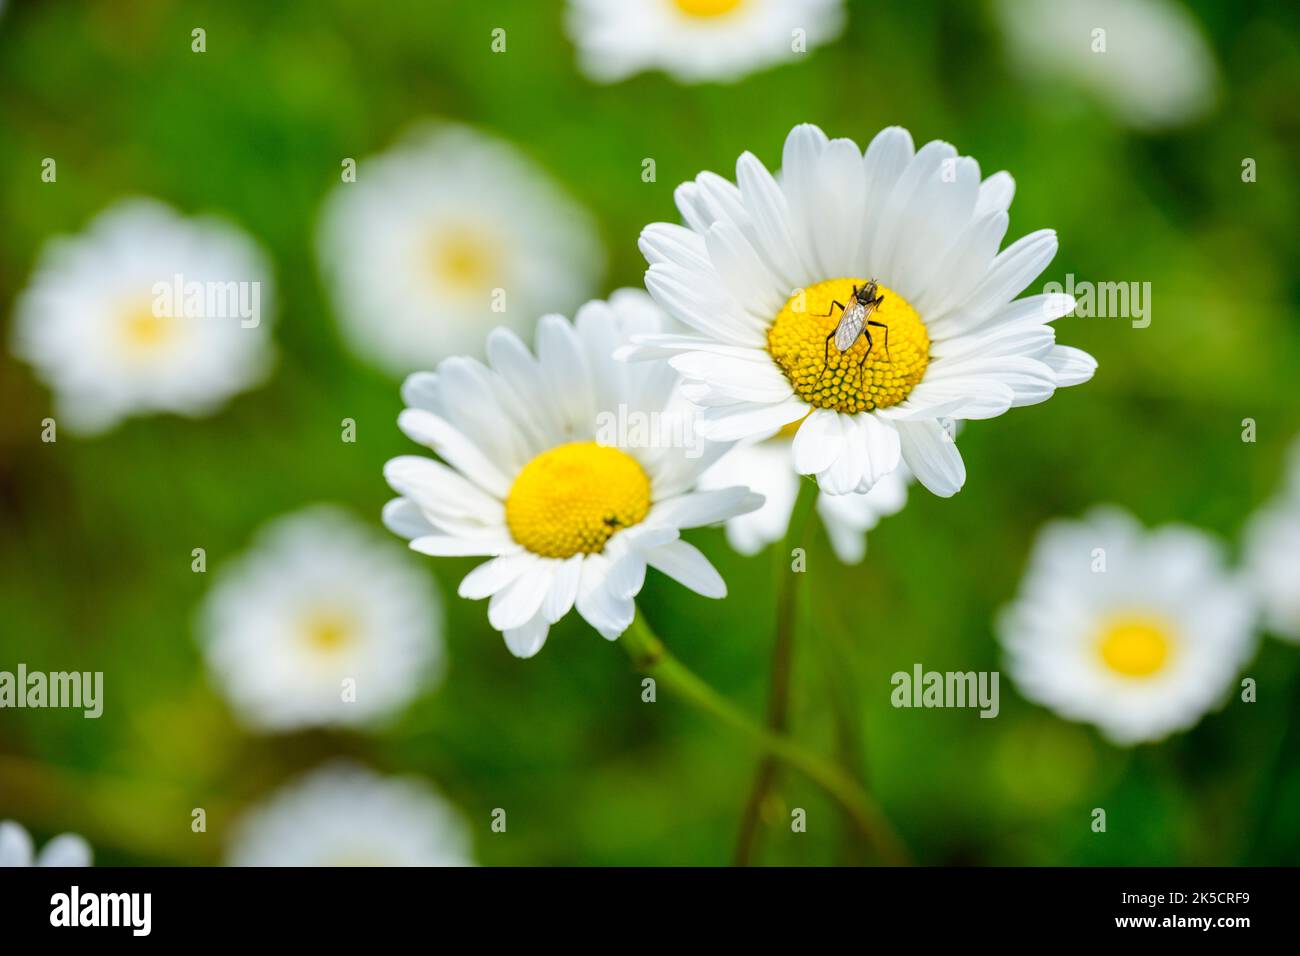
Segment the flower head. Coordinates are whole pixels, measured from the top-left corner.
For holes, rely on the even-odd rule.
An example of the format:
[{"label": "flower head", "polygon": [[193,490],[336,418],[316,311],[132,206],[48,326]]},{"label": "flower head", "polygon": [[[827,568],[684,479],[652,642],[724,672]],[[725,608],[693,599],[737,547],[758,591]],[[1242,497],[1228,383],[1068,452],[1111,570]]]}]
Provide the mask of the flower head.
[{"label": "flower head", "polygon": [[76,431],[91,433],[107,430],[129,415],[165,412],[199,416],[212,413],[232,395],[259,383],[270,369],[273,352],[269,333],[272,303],[270,266],[257,246],[238,230],[218,220],[184,218],[161,202],[133,198],[120,201],[94,219],[81,236],[51,240],[39,258],[29,285],[16,304],[12,347],[55,392],[56,415]]},{"label": "flower head", "polygon": [[30,834],[23,826],[13,821],[0,821],[0,868],[37,866],[42,867],[87,867],[91,865],[92,851],[86,841],[78,835],[67,833],[54,837],[36,854]]},{"label": "flower head", "polygon": [[[642,232],[641,248],[650,264],[645,284],[657,301],[698,334],[641,335],[620,357],[668,360],[685,377],[685,395],[701,406],[700,432],[719,442],[766,435],[799,422],[791,447],[796,472],[814,475],[828,494],[865,492],[904,462],[919,481],[937,495],[953,495],[965,481],[965,468],[952,436],[953,420],[995,417],[1016,406],[1045,401],[1058,387],[1088,380],[1096,364],[1085,352],[1056,344],[1051,321],[1071,311],[1075,302],[1067,295],[1040,295],[1013,300],[1051,261],[1057,246],[1054,232],[1042,229],[997,252],[1007,228],[1013,181],[1003,172],[981,181],[978,163],[938,140],[914,151],[908,131],[893,126],[877,135],[864,154],[849,139],[830,140],[815,126],[801,125],[788,135],[779,181],[749,152],[737,161],[737,186],[709,172],[678,188],[676,198],[687,226],[654,223]],[[840,323],[860,332],[837,342]]]},{"label": "flower head", "polygon": [[805,51],[833,40],[841,32],[844,21],[843,0],[571,0],[567,17],[568,30],[577,47],[582,70],[597,82],[614,82],[643,71],[660,69],[681,82],[732,81],[765,66],[795,59]]},{"label": "flower head", "polygon": [[209,668],[244,723],[259,730],[282,731],[307,726],[368,725],[394,712],[440,675],[443,654],[441,609],[437,596],[400,548],[337,508],[318,506],[276,520],[261,531],[248,553],[221,571],[202,608],[199,636]]},{"label": "flower head", "polygon": [[1157,739],[1190,727],[1227,695],[1236,675],[1254,649],[1252,600],[1227,572],[1219,545],[1201,531],[1176,525],[1147,532],[1125,513],[1101,508],[1079,522],[1054,521],[1040,533],[1017,599],[1002,614],[999,629],[1011,674],[1024,695],[1069,719],[1095,723],[1109,739],[1123,745]]},{"label": "flower head", "polygon": [[457,810],[426,782],[417,778],[385,778],[352,763],[335,762],[316,769],[288,786],[240,820],[230,838],[227,860],[230,866],[385,866],[400,867],[473,865],[467,827]]},{"label": "flower head", "polygon": [[622,289],[608,301],[583,305],[573,323],[558,315],[543,316],[538,325],[535,356],[512,332],[499,328],[487,338],[487,366],[469,358],[447,358],[436,371],[413,374],[402,388],[407,407],[398,423],[407,436],[437,452],[443,462],[412,455],[391,460],[384,477],[400,496],[385,507],[384,522],[425,555],[491,556],[460,583],[459,595],[472,599],[490,598],[488,617],[516,656],[533,656],[544,644],[550,627],[573,608],[605,638],[615,639],[629,626],[647,567],[653,567],[706,597],[723,597],[726,585],[705,556],[679,536],[682,529],[719,522],[758,507],[762,499],[739,487],[696,492],[696,479],[727,447],[696,441],[675,372],[663,363],[630,367],[612,360],[612,352],[632,334],[663,331],[667,320],[643,292]]},{"label": "flower head", "polygon": [[417,128],[388,153],[360,162],[356,181],[339,184],[325,205],[319,243],[321,260],[348,340],[360,354],[402,375],[452,354],[477,351],[487,330],[516,316],[515,327],[543,311],[573,308],[588,295],[603,270],[604,257],[588,214],[556,186],[536,165],[511,145],[463,126],[445,123]]}]

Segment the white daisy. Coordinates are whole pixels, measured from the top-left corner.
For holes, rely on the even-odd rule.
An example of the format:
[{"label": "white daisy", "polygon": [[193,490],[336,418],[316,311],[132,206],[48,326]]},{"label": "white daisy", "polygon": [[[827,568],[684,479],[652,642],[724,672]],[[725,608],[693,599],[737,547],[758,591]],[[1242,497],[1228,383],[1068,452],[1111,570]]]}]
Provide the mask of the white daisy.
[{"label": "white daisy", "polygon": [[1289,641],[1300,643],[1300,439],[1292,445],[1285,489],[1252,517],[1246,528],[1244,549],[1247,581],[1259,600],[1268,630]]},{"label": "white daisy", "polygon": [[1123,745],[1159,739],[1195,725],[1206,712],[1225,699],[1254,647],[1252,601],[1225,568],[1218,542],[1200,530],[1174,525],[1147,532],[1125,513],[1109,508],[1096,510],[1080,521],[1054,521],[1041,530],[1017,599],[1000,615],[999,628],[1010,672],[1023,694],[1068,719],[1094,723],[1110,740]]},{"label": "white daisy", "polygon": [[604,637],[614,640],[629,626],[648,565],[706,597],[721,598],[727,589],[719,574],[697,549],[679,538],[682,529],[720,522],[758,507],[762,499],[739,487],[695,492],[695,482],[726,446],[685,447],[686,441],[656,447],[631,435],[608,434],[604,423],[620,414],[630,421],[679,420],[689,410],[677,395],[677,375],[663,363],[630,367],[612,360],[612,351],[632,334],[662,330],[667,320],[642,292],[628,289],[580,308],[574,324],[557,315],[544,316],[537,325],[535,357],[512,331],[496,329],[487,340],[488,367],[470,358],[448,358],[433,372],[415,373],[405,382],[399,426],[410,438],[433,449],[447,464],[412,455],[391,460],[384,477],[401,496],[385,506],[384,522],[420,552],[435,556],[493,556],[462,580],[458,594],[469,599],[491,598],[487,617],[516,656],[531,657],[543,646],[550,626],[573,608]]},{"label": "white daisy", "polygon": [[443,656],[441,606],[424,576],[400,550],[369,528],[337,509],[319,506],[276,520],[260,532],[249,552],[221,571],[200,612],[200,640],[210,669],[243,723],[261,730],[282,731],[305,726],[369,724],[394,712],[440,676]]},{"label": "white daisy", "polygon": [[[792,444],[793,465],[800,474],[814,474],[828,494],[865,492],[904,461],[923,486],[944,497],[956,493],[965,481],[965,467],[948,430],[952,419],[994,418],[1010,408],[1045,401],[1057,388],[1090,379],[1096,362],[1078,349],[1056,345],[1050,322],[1074,309],[1070,295],[1039,295],[1012,301],[1049,264],[1058,244],[1051,229],[1032,233],[998,254],[1015,185],[1008,174],[998,173],[981,182],[978,163],[938,140],[914,152],[909,132],[894,126],[876,136],[864,155],[850,139],[830,140],[815,126],[800,125],[787,137],[779,182],[748,151],[736,162],[739,187],[707,171],[678,189],[675,196],[687,226],[658,223],[644,229],[639,243],[649,263],[645,284],[657,301],[700,335],[640,336],[621,358],[668,359],[686,378],[685,394],[702,407],[699,428],[710,439],[725,441],[763,435],[801,421]],[[842,355],[829,338],[844,312],[875,277],[879,303],[864,334]]]},{"label": "white daisy", "polygon": [[82,837],[67,832],[51,839],[37,855],[34,850],[33,840],[25,828],[15,821],[0,821],[0,868],[11,867],[87,867],[91,865],[92,853],[90,846]]},{"label": "white daisy", "polygon": [[[790,429],[763,440],[742,443],[726,454],[700,478],[699,487],[705,489],[743,483],[764,497],[764,505],[755,511],[729,519],[726,523],[726,534],[730,545],[742,554],[753,555],[786,536],[802,478],[791,468]],[[844,563],[859,564],[866,555],[866,533],[875,527],[881,518],[897,513],[905,505],[911,476],[905,466],[900,466],[863,494],[831,495],[819,492],[815,506],[836,556]]]},{"label": "white daisy", "polygon": [[732,81],[764,67],[794,59],[809,50],[834,40],[841,33],[844,22],[843,0],[570,0],[565,24],[577,48],[581,69],[596,82],[615,82],[642,71],[660,69],[681,82]]},{"label": "white daisy", "polygon": [[352,763],[334,762],[317,769],[280,790],[268,802],[248,813],[235,827],[229,840],[227,863],[232,866],[284,867],[389,866],[393,867],[458,866],[474,865],[468,830],[458,811],[424,780],[415,777],[385,778]]},{"label": "white daisy", "polygon": [[13,353],[31,364],[55,394],[57,419],[77,432],[94,433],[110,428],[129,415],[170,412],[196,417],[211,414],[232,395],[261,382],[269,371],[273,354],[269,333],[272,304],[271,270],[265,257],[250,237],[217,219],[185,218],[154,199],[121,200],[94,219],[82,235],[52,239],[40,255],[30,283],[15,305]]},{"label": "white daisy", "polygon": [[1181,4],[1167,0],[998,0],[994,7],[1013,61],[1032,79],[1058,75],[1092,92],[1125,124],[1142,129],[1161,129],[1185,124],[1207,113],[1215,104],[1219,82],[1215,59],[1196,20]]},{"label": "white daisy", "polygon": [[339,184],[325,205],[318,246],[345,335],[357,352],[399,375],[429,365],[446,356],[478,350],[488,329],[506,322],[519,330],[539,312],[575,307],[591,293],[603,272],[604,257],[591,218],[534,164],[511,145],[457,124],[436,124],[419,127],[386,154],[359,162],[355,182]]}]

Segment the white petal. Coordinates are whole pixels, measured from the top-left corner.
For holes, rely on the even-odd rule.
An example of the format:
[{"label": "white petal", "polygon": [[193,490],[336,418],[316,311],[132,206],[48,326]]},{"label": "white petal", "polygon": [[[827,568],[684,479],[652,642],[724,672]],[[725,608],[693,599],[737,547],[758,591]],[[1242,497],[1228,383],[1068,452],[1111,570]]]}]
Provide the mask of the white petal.
[{"label": "white petal", "polygon": [[1044,360],[1054,373],[1058,387],[1064,387],[1080,384],[1091,379],[1097,367],[1097,361],[1089,354],[1077,348],[1057,345],[1049,352]]},{"label": "white petal", "polygon": [[704,555],[692,545],[684,541],[677,540],[646,553],[647,563],[691,590],[706,597],[719,599],[725,597],[727,592],[724,580]]},{"label": "white petal", "polygon": [[522,574],[542,559],[538,555],[524,551],[500,556],[478,566],[462,579],[457,592],[459,596],[468,600],[479,600],[490,597],[511,584]]},{"label": "white petal", "polygon": [[520,627],[507,629],[502,633],[509,652],[519,658],[529,658],[537,654],[545,643],[548,635],[549,625],[542,615],[538,614],[528,622]]},{"label": "white petal", "polygon": [[65,833],[51,839],[42,849],[36,858],[35,865],[41,867],[90,867],[92,860],[92,851],[86,840],[78,835]]},{"label": "white petal", "polygon": [[897,423],[903,459],[918,481],[933,493],[942,497],[951,497],[964,485],[966,475],[964,463],[955,443],[937,420],[901,421]]}]

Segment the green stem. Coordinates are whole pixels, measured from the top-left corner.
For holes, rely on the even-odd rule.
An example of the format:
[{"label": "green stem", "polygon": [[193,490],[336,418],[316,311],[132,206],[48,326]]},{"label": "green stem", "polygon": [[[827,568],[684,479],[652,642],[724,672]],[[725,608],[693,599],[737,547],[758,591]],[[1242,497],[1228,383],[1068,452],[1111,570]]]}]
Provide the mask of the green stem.
[{"label": "green stem", "polygon": [[747,740],[763,753],[769,754],[806,776],[846,810],[863,836],[875,847],[883,860],[891,864],[908,863],[906,852],[883,814],[866,793],[841,769],[806,751],[787,737],[761,727],[677,660],[650,628],[639,611],[632,624],[619,640],[635,666]]},{"label": "green stem", "polygon": [[[796,574],[787,563],[794,548],[804,544],[808,525],[817,497],[817,487],[815,481],[800,479],[799,488],[783,542],[774,552],[777,597],[767,727],[778,734],[787,730],[791,668],[801,574]],[[750,865],[759,833],[762,805],[776,781],[778,764],[773,755],[765,754],[758,763],[742,815],[734,857],[737,866]]]}]

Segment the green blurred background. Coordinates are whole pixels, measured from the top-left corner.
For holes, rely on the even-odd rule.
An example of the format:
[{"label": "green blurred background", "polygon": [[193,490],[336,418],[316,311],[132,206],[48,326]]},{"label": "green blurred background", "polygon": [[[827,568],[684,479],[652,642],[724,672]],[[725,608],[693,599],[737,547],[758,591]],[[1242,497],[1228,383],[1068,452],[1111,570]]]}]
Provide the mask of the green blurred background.
[{"label": "green blurred background", "polygon": [[[1300,36],[1295,5],[1191,2],[1223,71],[1223,101],[1204,122],[1172,134],[1129,133],[1082,91],[1017,78],[986,4],[854,3],[838,42],[732,85],[681,86],[656,73],[600,88],[578,74],[558,3],[387,3],[140,0],[96,3],[11,2],[0,17],[0,300],[5,321],[46,239],[75,231],[120,194],[152,194],[187,213],[221,212],[263,242],[276,263],[280,363],[268,385],[237,398],[212,419],[134,418],[103,438],[39,441],[51,396],[23,365],[0,355],[0,668],[104,670],[107,710],[97,722],[60,710],[0,712],[0,817],[23,821],[41,841],[65,829],[86,835],[100,865],[217,863],[232,816],[330,755],[352,754],[377,770],[427,775],[466,813],[483,864],[722,864],[730,859],[755,754],[666,693],[649,706],[623,653],[570,614],[535,660],[512,659],[479,605],[453,596],[472,560],[419,560],[445,596],[450,672],[441,690],[420,697],[386,733],[244,734],[207,681],[193,635],[194,611],[212,577],[190,572],[191,548],[206,547],[210,570],[240,553],[261,523],[313,501],[340,502],[378,527],[386,459],[418,450],[397,431],[398,383],[355,360],[341,344],[312,250],[318,211],[346,156],[373,156],[422,116],[461,118],[518,144],[596,215],[612,264],[603,293],[642,281],[636,235],[647,222],[676,219],[671,190],[706,167],[727,174],[744,148],[776,167],[788,128],[806,120],[864,144],[884,124],[905,124],[919,143],[937,137],[1018,180],[1010,237],[1051,225],[1062,249],[1042,280],[1151,281],[1152,325],[1134,330],[1125,319],[1061,319],[1058,336],[1099,358],[1097,378],[1042,405],[967,427],[960,441],[971,478],[951,501],[914,489],[908,507],[873,531],[865,565],[839,568],[819,531],[812,548],[792,702],[794,733],[822,751],[848,751],[921,863],[1211,864],[1300,862],[1300,705],[1298,648],[1267,639],[1246,673],[1259,681],[1258,703],[1237,702],[1163,744],[1124,750],[1019,698],[1004,673],[1000,717],[981,721],[974,711],[891,709],[889,675],[900,668],[998,669],[991,618],[1014,593],[1033,534],[1045,519],[1116,501],[1150,524],[1185,520],[1234,540],[1246,517],[1280,482],[1285,445],[1300,429],[1296,155],[1300,139]],[[641,600],[648,618],[687,664],[758,717],[766,704],[773,600],[773,557],[738,558],[712,529],[692,534],[728,579],[731,598],[707,602],[652,574]],[[871,860],[818,790],[785,772],[775,793],[760,859],[789,865]],[[837,741],[827,686],[851,695],[853,734]],[[789,807],[808,808],[808,833],[789,833]],[[208,834],[190,833],[190,808],[208,808]],[[491,55],[489,32],[507,27],[508,54]],[[58,184],[40,182],[44,156],[58,158]],[[1108,833],[1090,832],[1090,809],[1107,808]],[[508,833],[490,833],[492,808],[508,809]],[[357,444],[339,442],[342,418],[357,419]],[[192,27],[207,29],[207,53],[190,53]],[[1258,183],[1241,182],[1242,158],[1257,159]],[[1240,441],[1245,417],[1258,420],[1258,443]],[[642,158],[656,159],[657,183],[641,181]]]}]

